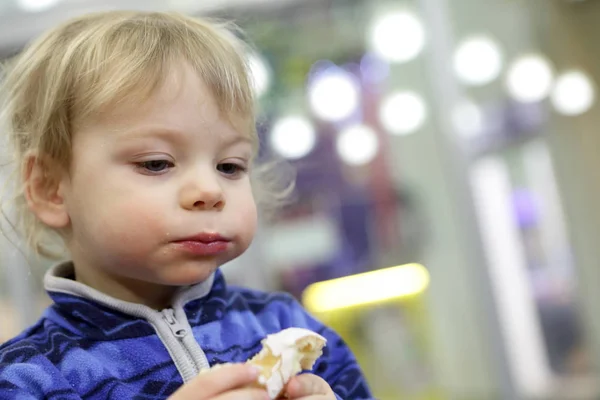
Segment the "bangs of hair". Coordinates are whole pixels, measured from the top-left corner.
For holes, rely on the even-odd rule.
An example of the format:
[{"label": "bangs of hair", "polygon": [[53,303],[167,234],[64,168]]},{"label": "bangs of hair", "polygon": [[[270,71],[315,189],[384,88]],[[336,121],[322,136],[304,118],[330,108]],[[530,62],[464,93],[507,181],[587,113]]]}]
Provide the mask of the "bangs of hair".
[{"label": "bangs of hair", "polygon": [[254,137],[254,100],[246,58],[247,53],[243,43],[235,37],[235,28],[230,24],[190,18],[176,14],[117,14],[122,20],[111,19],[109,14],[96,17],[106,19],[106,24],[98,24],[98,30],[87,30],[72,46],[73,57],[76,62],[70,64],[74,70],[69,75],[73,79],[72,108],[75,121],[84,120],[104,111],[108,107],[117,107],[146,100],[162,83],[170,70],[178,63],[186,62],[190,64],[212,93],[223,116],[244,132]]}]

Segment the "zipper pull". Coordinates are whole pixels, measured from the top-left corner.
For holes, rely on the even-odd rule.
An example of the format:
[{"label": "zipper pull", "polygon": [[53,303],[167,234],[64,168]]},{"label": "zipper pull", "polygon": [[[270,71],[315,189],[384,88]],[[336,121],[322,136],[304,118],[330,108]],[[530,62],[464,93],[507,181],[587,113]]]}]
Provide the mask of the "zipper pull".
[{"label": "zipper pull", "polygon": [[185,328],[182,324],[178,322],[175,316],[175,313],[173,309],[170,308],[163,311],[163,319],[164,319],[174,335],[179,338],[186,336],[187,332]]}]

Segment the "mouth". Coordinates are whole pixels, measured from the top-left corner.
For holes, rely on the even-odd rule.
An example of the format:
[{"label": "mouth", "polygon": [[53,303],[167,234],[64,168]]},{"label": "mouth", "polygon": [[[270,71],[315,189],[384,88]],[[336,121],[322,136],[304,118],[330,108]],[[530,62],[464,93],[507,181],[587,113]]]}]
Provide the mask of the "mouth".
[{"label": "mouth", "polygon": [[216,242],[230,242],[230,239],[217,233],[201,233],[196,235],[195,235],[181,239],[175,241],[175,243],[182,242],[197,242],[201,243],[208,244]]},{"label": "mouth", "polygon": [[231,239],[215,233],[203,233],[174,241],[173,244],[180,249],[185,252],[200,256],[214,256],[227,251],[231,245]]}]

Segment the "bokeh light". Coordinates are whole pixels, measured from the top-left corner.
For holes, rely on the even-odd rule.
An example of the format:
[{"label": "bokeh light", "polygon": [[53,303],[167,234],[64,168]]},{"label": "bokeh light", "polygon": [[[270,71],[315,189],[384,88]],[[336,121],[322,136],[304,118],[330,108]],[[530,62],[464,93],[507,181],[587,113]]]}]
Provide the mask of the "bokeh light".
[{"label": "bokeh light", "polygon": [[314,147],[316,142],[316,134],[312,123],[304,117],[300,116],[288,116],[280,119],[274,123],[271,133],[270,142],[273,149],[282,156],[289,159],[298,159],[303,157],[310,153]]},{"label": "bokeh light", "polygon": [[39,12],[47,10],[53,7],[61,1],[59,0],[18,0],[17,5],[23,10],[29,12]]},{"label": "bokeh light", "polygon": [[427,116],[427,108],[421,96],[416,93],[408,91],[394,93],[383,100],[380,110],[380,119],[382,124],[386,130],[393,134],[404,135],[412,133],[420,128],[423,124]]},{"label": "bokeh light", "polygon": [[573,116],[583,114],[591,108],[595,100],[595,90],[591,80],[587,75],[580,71],[572,70],[564,73],[558,76],[551,95],[551,101],[556,111],[564,115]]},{"label": "bokeh light", "polygon": [[309,83],[308,94],[310,106],[314,114],[318,117],[326,121],[336,122],[346,119],[356,111],[359,105],[360,100],[359,85],[353,75],[339,67],[331,67],[317,74]]},{"label": "bokeh light", "polygon": [[345,129],[339,133],[336,144],[337,153],[344,162],[350,165],[363,165],[372,161],[376,155],[379,147],[379,141],[377,135],[372,128],[364,125],[354,125]]},{"label": "bokeh light", "polygon": [[254,91],[256,97],[260,97],[264,95],[268,90],[270,86],[272,73],[270,68],[268,64],[264,58],[257,54],[253,53],[248,56],[248,62],[250,70],[251,75],[253,80]]},{"label": "bokeh light", "polygon": [[384,59],[391,62],[402,63],[412,60],[420,54],[425,44],[425,31],[421,22],[417,16],[409,12],[397,12],[384,15],[374,20],[370,29],[369,38],[369,43],[372,50]]},{"label": "bokeh light", "polygon": [[508,93],[516,100],[525,103],[538,102],[546,98],[549,94],[551,90],[553,82],[553,71],[549,61],[545,57],[535,54],[519,57],[509,68],[505,82]]},{"label": "bokeh light", "polygon": [[460,81],[466,85],[479,86],[487,84],[495,80],[499,75],[502,69],[503,62],[501,52],[497,43],[491,38],[484,36],[475,36],[466,39],[460,43],[455,52],[453,61],[455,73]]},{"label": "bokeh light", "polygon": [[484,128],[484,118],[482,110],[477,104],[469,100],[463,100],[454,107],[452,111],[451,118],[454,128],[457,132],[467,138],[472,138],[481,134]]}]

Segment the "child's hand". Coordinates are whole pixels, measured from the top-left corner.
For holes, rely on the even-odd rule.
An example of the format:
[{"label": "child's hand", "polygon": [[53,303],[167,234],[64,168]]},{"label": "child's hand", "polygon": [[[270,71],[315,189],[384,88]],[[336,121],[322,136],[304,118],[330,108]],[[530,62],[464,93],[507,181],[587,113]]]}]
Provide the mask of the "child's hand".
[{"label": "child's hand", "polygon": [[312,374],[303,374],[295,377],[287,384],[285,391],[288,399],[315,400],[335,400],[336,397],[333,391],[327,382],[320,377]]},{"label": "child's hand", "polygon": [[252,366],[244,364],[231,364],[203,373],[184,385],[171,396],[170,395],[169,400],[268,400],[269,398],[265,390],[254,388],[248,388],[248,386],[254,384],[259,374]]}]

